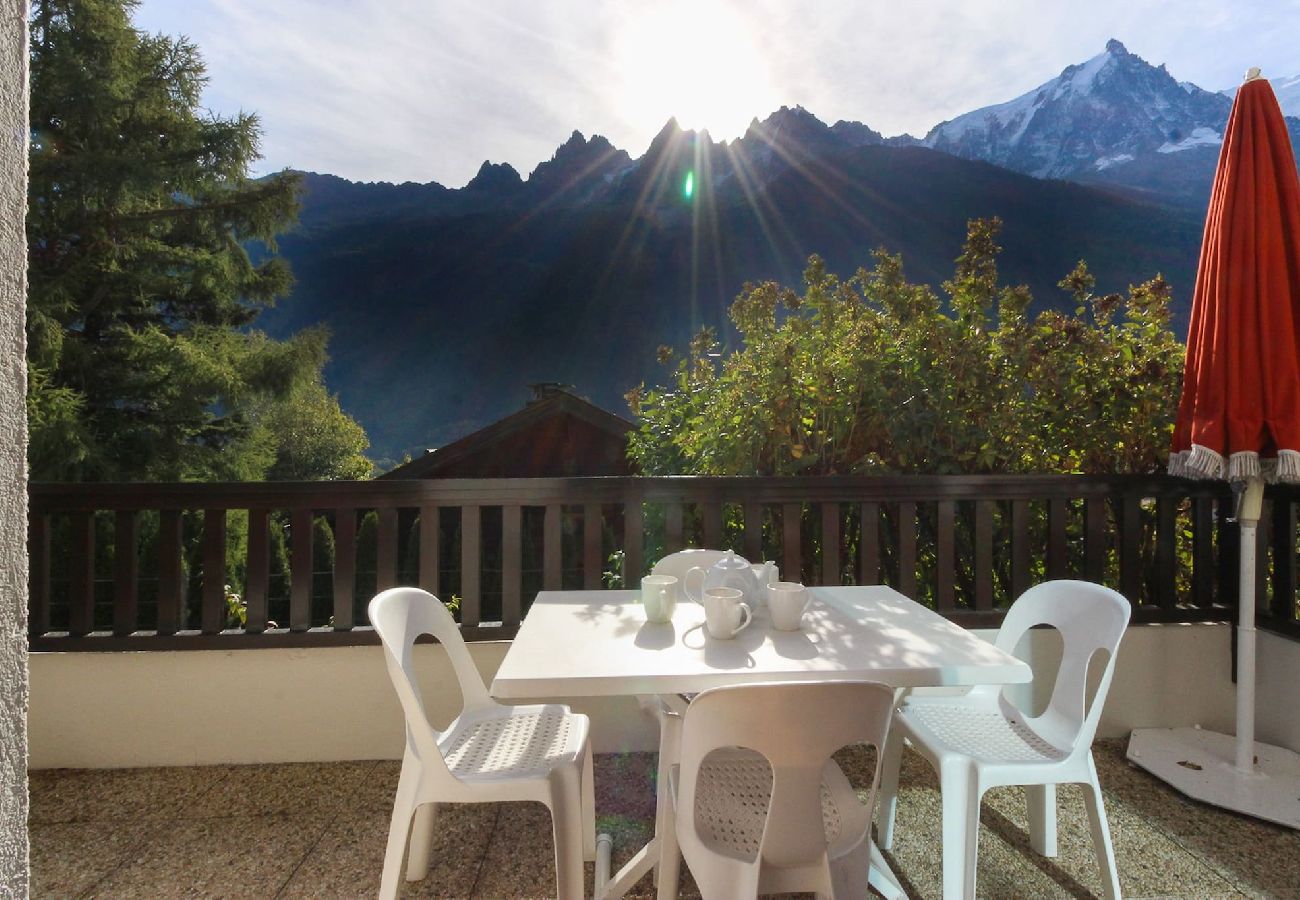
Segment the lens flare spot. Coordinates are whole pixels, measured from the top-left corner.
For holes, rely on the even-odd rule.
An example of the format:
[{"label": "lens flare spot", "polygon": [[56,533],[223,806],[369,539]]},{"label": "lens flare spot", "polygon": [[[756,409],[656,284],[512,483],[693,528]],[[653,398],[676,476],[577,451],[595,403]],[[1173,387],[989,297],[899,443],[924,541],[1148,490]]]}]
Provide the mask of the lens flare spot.
[{"label": "lens flare spot", "polygon": [[693,170],[688,170],[683,181],[682,191],[684,199],[689,200],[693,199],[695,188],[695,174]]}]

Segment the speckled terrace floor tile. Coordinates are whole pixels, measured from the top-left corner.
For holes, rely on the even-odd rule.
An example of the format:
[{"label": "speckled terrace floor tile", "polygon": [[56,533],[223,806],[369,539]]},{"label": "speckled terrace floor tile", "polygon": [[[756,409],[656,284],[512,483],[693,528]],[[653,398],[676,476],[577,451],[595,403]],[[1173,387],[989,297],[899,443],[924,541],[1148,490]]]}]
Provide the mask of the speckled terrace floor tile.
[{"label": "speckled terrace floor tile", "polygon": [[31,801],[29,821],[34,824],[107,820],[154,820],[174,817],[184,803],[202,796],[224,777],[224,771],[214,767],[169,767],[147,769],[39,770],[29,773],[29,786]]},{"label": "speckled terrace floor tile", "polygon": [[[175,897],[221,896],[370,897],[378,884],[399,763],[386,761],[318,765],[36,772],[31,773],[33,889],[37,896]],[[1126,897],[1204,898],[1248,896],[1300,900],[1300,835],[1186,800],[1125,760],[1123,741],[1098,742],[1096,754]],[[541,804],[445,805],[435,834],[434,867],[424,881],[403,886],[403,897],[550,897],[555,893],[550,813]],[[1101,886],[1078,787],[1059,790],[1059,858],[1043,860],[1028,847],[1022,789],[991,791],[984,804],[978,873],[980,897],[1078,897],[1095,895]],[[918,755],[904,755],[895,849],[886,853],[909,895],[921,899],[940,896],[940,801],[936,775]],[[598,828],[614,835],[614,867],[620,866],[650,837],[654,803],[654,754],[597,756]],[[849,749],[836,757],[857,788],[868,787],[873,759],[861,750]],[[628,896],[654,896],[647,877]],[[686,868],[680,896],[697,896]],[[592,888],[592,866],[587,866],[587,890]]]},{"label": "speckled terrace floor tile", "polygon": [[184,818],[259,815],[273,813],[325,813],[348,808],[359,787],[369,779],[375,763],[369,761],[356,762],[287,764],[227,767],[223,778],[201,797],[185,805],[180,814]]},{"label": "speckled terrace floor tile", "polygon": [[[348,897],[374,897],[378,893],[389,826],[388,811],[369,810],[357,816],[349,816],[334,822],[298,868],[280,896],[285,898]],[[497,806],[490,804],[451,804],[440,807],[434,832],[431,868],[426,878],[418,882],[402,882],[402,897],[470,897],[497,821]]]},{"label": "speckled terrace floor tile", "polygon": [[329,820],[323,816],[281,815],[198,819],[172,822],[154,832],[123,865],[96,886],[85,896],[121,898],[173,898],[190,897],[255,898],[274,897],[309,852],[323,836]]},{"label": "speckled terrace floor tile", "polygon": [[157,826],[121,827],[114,823],[101,821],[57,824],[33,824],[30,829],[31,894],[35,897],[67,898],[79,896],[120,866],[144,843]]},{"label": "speckled terrace floor tile", "polygon": [[1263,898],[1300,897],[1300,832],[1232,813],[1186,798],[1126,760],[1124,753],[1125,741],[1100,741],[1094,751],[1108,806],[1129,817],[1130,826],[1163,834],[1249,895]]},{"label": "speckled terrace floor tile", "polygon": [[[531,802],[499,803],[497,825],[491,840],[474,893],[481,897],[548,898],[556,895],[553,837],[550,812],[544,804]],[[591,894],[590,885],[585,893]]]},{"label": "speckled terrace floor tile", "polygon": [[365,777],[357,783],[351,800],[352,808],[359,812],[382,810],[391,813],[396,790],[400,774],[401,762],[393,760],[381,760],[373,763],[366,773]]}]

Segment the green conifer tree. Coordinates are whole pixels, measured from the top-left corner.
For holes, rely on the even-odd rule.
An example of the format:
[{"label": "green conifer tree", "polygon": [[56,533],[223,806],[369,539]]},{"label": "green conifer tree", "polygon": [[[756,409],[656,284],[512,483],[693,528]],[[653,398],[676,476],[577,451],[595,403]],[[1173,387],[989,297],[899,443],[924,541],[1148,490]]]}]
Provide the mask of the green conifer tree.
[{"label": "green conifer tree", "polygon": [[[250,328],[260,311],[289,290],[293,280],[286,264],[274,255],[274,237],[297,221],[297,178],[288,172],[253,181],[248,173],[258,155],[259,123],[250,112],[224,119],[199,107],[206,72],[197,47],[187,39],[141,33],[130,22],[137,0],[34,0],[31,18],[31,167],[28,224],[30,286],[28,299],[30,464],[34,480],[258,479],[269,473],[282,450],[269,424],[258,419],[301,396],[321,404],[320,372],[325,359],[326,335],[316,330],[278,342]],[[339,414],[350,428],[345,455],[359,455],[367,443],[354,422]]]}]

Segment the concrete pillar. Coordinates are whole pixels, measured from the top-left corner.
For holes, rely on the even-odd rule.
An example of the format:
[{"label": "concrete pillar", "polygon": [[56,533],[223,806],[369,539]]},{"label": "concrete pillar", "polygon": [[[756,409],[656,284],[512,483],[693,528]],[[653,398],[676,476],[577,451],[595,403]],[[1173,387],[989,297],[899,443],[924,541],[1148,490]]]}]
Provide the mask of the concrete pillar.
[{"label": "concrete pillar", "polygon": [[27,638],[28,565],[27,560],[26,424],[25,309],[26,269],[25,223],[28,140],[28,97],[27,0],[5,0],[0,9],[0,897],[25,897],[29,894],[27,756],[26,718],[28,695]]}]

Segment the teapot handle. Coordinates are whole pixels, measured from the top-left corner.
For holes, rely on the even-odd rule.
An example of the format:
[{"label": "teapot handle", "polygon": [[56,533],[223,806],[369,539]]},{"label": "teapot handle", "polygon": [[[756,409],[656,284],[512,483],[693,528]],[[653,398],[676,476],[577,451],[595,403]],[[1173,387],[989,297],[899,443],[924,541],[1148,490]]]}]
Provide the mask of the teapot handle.
[{"label": "teapot handle", "polygon": [[[686,572],[682,580],[682,588],[686,597],[698,604],[702,604],[702,591],[704,582],[706,575],[706,570],[701,567],[693,567]],[[692,574],[699,572],[699,588],[693,593],[690,586],[690,581]]]}]

